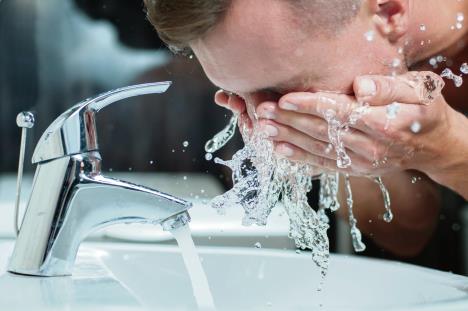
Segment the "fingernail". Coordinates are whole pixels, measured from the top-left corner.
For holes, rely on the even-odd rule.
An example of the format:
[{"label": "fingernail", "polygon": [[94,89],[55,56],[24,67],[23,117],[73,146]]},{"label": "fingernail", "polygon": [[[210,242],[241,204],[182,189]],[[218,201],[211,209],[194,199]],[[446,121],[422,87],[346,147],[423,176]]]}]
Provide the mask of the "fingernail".
[{"label": "fingernail", "polygon": [[270,137],[274,137],[278,135],[279,133],[279,131],[275,126],[269,125],[268,124],[263,126],[263,131]]},{"label": "fingernail", "polygon": [[281,145],[276,148],[276,152],[281,155],[287,157],[292,157],[294,155],[294,151],[293,149],[286,145]]},{"label": "fingernail", "polygon": [[267,106],[268,107],[263,107],[259,109],[257,109],[257,114],[259,118],[269,119],[272,120],[276,118],[276,116],[274,112],[273,113],[274,107],[273,109]]},{"label": "fingernail", "polygon": [[372,96],[376,94],[377,88],[375,82],[372,80],[367,78],[363,78],[359,80],[358,87],[358,95],[359,97],[363,97]]},{"label": "fingernail", "polygon": [[289,102],[282,102],[279,104],[280,108],[281,108],[285,110],[293,111],[297,111],[298,109],[297,105],[294,104]]}]

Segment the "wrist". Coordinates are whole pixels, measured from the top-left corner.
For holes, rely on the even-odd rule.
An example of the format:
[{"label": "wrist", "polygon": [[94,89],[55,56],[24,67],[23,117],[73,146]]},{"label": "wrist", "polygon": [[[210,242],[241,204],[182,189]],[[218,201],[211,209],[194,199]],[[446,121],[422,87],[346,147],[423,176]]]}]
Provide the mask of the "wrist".
[{"label": "wrist", "polygon": [[438,183],[452,189],[468,199],[468,139],[466,135],[468,132],[468,119],[460,113],[453,111],[451,119],[449,128],[445,134],[445,139],[441,146],[441,150],[439,154],[439,159],[436,164],[431,166],[425,173],[432,179]]}]

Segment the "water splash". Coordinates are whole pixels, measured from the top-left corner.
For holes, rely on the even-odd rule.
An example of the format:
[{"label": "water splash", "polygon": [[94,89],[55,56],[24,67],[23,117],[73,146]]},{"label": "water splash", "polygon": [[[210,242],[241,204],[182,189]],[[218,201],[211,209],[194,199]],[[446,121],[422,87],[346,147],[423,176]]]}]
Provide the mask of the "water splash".
[{"label": "water splash", "polygon": [[[293,239],[298,249],[310,249],[312,253],[312,259],[320,269],[323,277],[327,273],[329,262],[328,220],[327,211],[334,212],[340,208],[340,203],[338,199],[340,176],[339,172],[325,172],[305,163],[294,162],[274,154],[274,145],[261,130],[260,126],[255,121],[252,129],[248,129],[245,125],[240,131],[245,143],[244,148],[236,152],[231,160],[223,160],[215,157],[215,162],[229,167],[232,171],[233,188],[224,194],[216,197],[210,203],[222,215],[227,206],[240,206],[244,211],[243,224],[247,226],[254,225],[265,226],[273,208],[281,201],[290,219],[289,237]],[[341,136],[366,113],[368,108],[367,104],[361,104],[354,109],[342,120],[333,109],[326,110],[324,114],[329,126],[328,134],[332,149],[336,151],[338,156],[337,167],[345,168],[351,166],[351,160],[347,154]],[[362,235],[357,226],[357,221],[353,212],[353,199],[349,176],[345,175],[345,185],[346,201],[349,213],[349,220],[354,249],[358,252],[362,252],[366,248],[362,241]],[[308,204],[307,193],[311,191],[313,176],[319,176],[321,183],[319,194],[319,206],[317,212]],[[390,203],[389,196],[383,191],[386,211],[390,211]],[[214,137],[227,137],[226,130]],[[236,123],[232,118],[227,128],[232,128]],[[381,182],[381,190],[386,187]]]},{"label": "water splash", "polygon": [[235,133],[238,119],[238,115],[234,114],[231,118],[227,126],[220,132],[211,139],[205,144],[205,151],[208,153],[213,153],[217,151],[223,147],[231,140]]},{"label": "water splash", "polygon": [[353,210],[353,206],[354,204],[349,174],[348,176],[346,173],[344,182],[345,184],[346,201],[348,209],[348,213],[349,223],[351,227],[350,232],[352,239],[353,248],[357,252],[363,252],[366,248],[365,244],[362,241],[362,235],[360,231],[357,226],[357,221],[354,215]]},{"label": "water splash", "polygon": [[379,186],[383,196],[385,212],[383,216],[384,221],[388,223],[390,223],[393,219],[393,214],[391,210],[391,202],[389,192],[385,185],[384,184],[381,177],[375,177],[374,180]]},{"label": "water splash", "polygon": [[[361,119],[364,114],[368,111],[368,105],[364,103],[359,103],[359,106],[351,110],[351,112],[344,119],[337,114],[336,110],[332,109],[327,109],[324,114],[324,117],[328,124],[328,137],[331,144],[335,150],[337,157],[337,167],[343,169],[350,167],[352,163],[351,159],[347,153],[342,138],[344,133],[348,132],[350,126],[354,125],[357,121]],[[331,99],[326,99],[329,101]]]},{"label": "water splash", "polygon": [[442,78],[446,78],[453,81],[456,87],[461,87],[463,83],[463,78],[460,76],[453,73],[451,69],[447,68],[445,69],[444,69],[440,75]]},{"label": "water splash", "polygon": [[315,169],[307,164],[297,163],[280,157],[273,152],[274,148],[273,144],[260,129],[258,124],[254,124],[254,128],[250,136],[245,129],[241,129],[245,143],[245,147],[234,154],[232,159],[226,161],[216,158],[214,162],[228,166],[232,170],[233,188],[224,194],[213,199],[212,206],[222,213],[227,206],[238,206],[244,209],[243,225],[255,225],[264,226],[267,222],[268,217],[275,206],[281,200],[289,217],[290,223],[289,237],[293,239],[298,249],[310,249],[312,253],[312,258],[321,270],[323,277],[327,273],[329,258],[329,246],[327,234],[328,224],[322,220],[318,213],[308,205],[307,194],[312,188],[312,176],[316,175]]}]

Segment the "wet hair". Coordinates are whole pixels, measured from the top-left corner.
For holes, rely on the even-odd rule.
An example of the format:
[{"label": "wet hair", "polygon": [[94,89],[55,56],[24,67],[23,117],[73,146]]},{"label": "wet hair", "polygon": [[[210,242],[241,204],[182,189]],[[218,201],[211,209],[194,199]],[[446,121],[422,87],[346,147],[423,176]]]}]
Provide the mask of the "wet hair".
[{"label": "wet hair", "polygon": [[[148,19],[155,28],[161,38],[168,46],[173,51],[177,53],[190,54],[191,50],[189,44],[195,40],[201,38],[222,20],[234,0],[144,0],[147,11],[147,15]],[[362,0],[260,0],[263,1],[285,1],[299,14],[303,14],[309,27],[319,27],[331,33],[338,32],[342,25],[350,21],[358,12],[361,6]]]}]

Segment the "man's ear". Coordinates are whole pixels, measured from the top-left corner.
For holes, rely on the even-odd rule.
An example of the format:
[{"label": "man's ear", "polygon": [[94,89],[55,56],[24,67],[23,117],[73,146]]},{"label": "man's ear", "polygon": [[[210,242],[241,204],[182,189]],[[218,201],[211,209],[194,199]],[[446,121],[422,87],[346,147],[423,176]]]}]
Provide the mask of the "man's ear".
[{"label": "man's ear", "polygon": [[405,35],[408,30],[409,20],[409,0],[370,0],[369,3],[371,12],[373,15],[373,20],[377,28],[383,36],[388,38],[390,42],[395,42],[403,36]]}]

